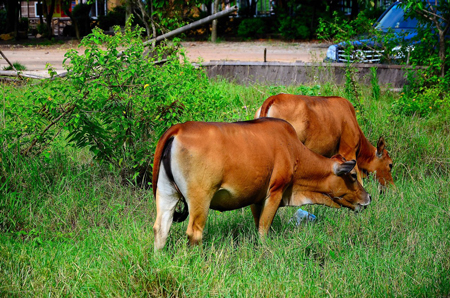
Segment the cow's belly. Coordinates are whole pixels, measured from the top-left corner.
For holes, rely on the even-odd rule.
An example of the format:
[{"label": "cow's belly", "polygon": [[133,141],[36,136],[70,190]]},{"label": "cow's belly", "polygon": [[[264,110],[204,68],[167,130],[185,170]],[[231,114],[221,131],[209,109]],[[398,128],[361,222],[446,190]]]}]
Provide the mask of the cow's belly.
[{"label": "cow's belly", "polygon": [[210,209],[221,211],[233,210],[241,208],[257,203],[261,201],[265,198],[265,194],[267,193],[267,189],[256,189],[249,191],[244,192],[241,190],[237,190],[230,187],[225,188],[220,188],[214,195],[211,201],[210,205]]}]

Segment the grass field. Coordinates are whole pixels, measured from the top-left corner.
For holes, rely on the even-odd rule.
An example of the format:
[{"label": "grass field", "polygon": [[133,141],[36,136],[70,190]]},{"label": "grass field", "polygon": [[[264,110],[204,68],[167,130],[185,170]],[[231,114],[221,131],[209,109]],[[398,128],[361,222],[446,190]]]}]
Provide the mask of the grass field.
[{"label": "grass field", "polygon": [[[391,105],[399,95],[384,91],[380,101],[370,99],[369,90],[364,90],[363,95],[362,129],[373,144],[381,134],[386,138],[390,154],[394,161],[393,173],[397,188],[380,195],[376,183],[370,179],[365,182],[366,189],[372,194],[373,202],[366,210],[358,214],[346,209],[333,209],[322,206],[307,206],[303,207],[318,217],[318,222],[297,227],[288,223],[296,208],[283,208],[278,211],[268,238],[263,244],[259,240],[249,208],[222,213],[210,210],[202,247],[188,248],[185,233],[188,221],[173,226],[163,253],[155,255],[153,251],[153,224],[157,213],[151,191],[123,184],[120,178],[105,167],[95,162],[87,149],[75,149],[64,144],[52,147],[47,154],[31,159],[21,157],[15,152],[1,151],[0,189],[0,297],[102,296],[199,297],[384,297],[400,296],[427,297],[449,297],[450,287],[450,123],[441,113],[426,119],[392,114]],[[230,103],[219,113],[205,120],[250,120],[258,105],[272,93],[308,91],[323,95],[342,95],[342,88],[328,85],[315,88],[297,87],[239,86],[220,81],[212,84],[230,99]]]}]

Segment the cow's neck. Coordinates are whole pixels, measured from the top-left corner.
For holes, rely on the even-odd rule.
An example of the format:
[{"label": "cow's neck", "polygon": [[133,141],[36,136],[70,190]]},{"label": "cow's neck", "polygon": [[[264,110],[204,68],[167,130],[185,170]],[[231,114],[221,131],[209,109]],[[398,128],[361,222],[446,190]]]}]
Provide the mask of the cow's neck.
[{"label": "cow's neck", "polygon": [[360,131],[360,135],[359,148],[357,152],[356,160],[359,168],[362,170],[367,170],[367,167],[370,162],[375,158],[376,149],[367,139],[362,132],[363,131]]},{"label": "cow's neck", "polygon": [[298,206],[306,204],[320,204],[335,207],[340,207],[331,199],[330,195],[332,192],[329,181],[331,175],[335,175],[332,171],[335,161],[312,152],[313,151],[305,150],[300,158],[294,180],[290,202],[288,205]]}]

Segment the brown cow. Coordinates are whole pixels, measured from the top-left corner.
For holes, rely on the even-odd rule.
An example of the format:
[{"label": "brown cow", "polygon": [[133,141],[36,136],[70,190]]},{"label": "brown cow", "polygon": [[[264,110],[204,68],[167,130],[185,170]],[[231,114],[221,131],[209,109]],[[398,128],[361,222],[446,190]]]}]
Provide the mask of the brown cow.
[{"label": "brown cow", "polygon": [[361,177],[366,177],[368,173],[373,173],[381,185],[394,184],[391,173],[392,165],[392,160],[385,148],[385,141],[381,136],[376,147],[372,146],[362,132],[357,122],[354,107],[347,99],[340,97],[326,97],[283,94],[278,94],[267,99],[255,114],[255,118],[264,117],[273,117],[283,119],[291,123],[296,130],[299,139],[311,150],[323,156],[330,157],[338,153],[348,160],[357,159],[358,179],[362,182]]},{"label": "brown cow", "polygon": [[[356,161],[345,161],[340,155],[329,159],[314,153],[308,149],[298,140],[294,128],[287,122],[280,119],[264,118],[246,122],[221,123],[189,122],[173,126],[163,134],[158,143],[155,151],[153,177],[153,191],[156,199],[157,215],[154,226],[155,242],[155,250],[162,249],[165,245],[172,222],[185,220],[188,212],[190,216],[187,232],[191,244],[200,244],[209,209],[223,211],[236,209],[251,205],[255,223],[262,238],[267,232],[279,206],[300,206],[306,204],[321,204],[337,208],[343,206],[357,211],[370,203],[371,198],[357,180],[354,168]],[[184,203],[184,213],[176,212],[175,207],[179,201]]]}]

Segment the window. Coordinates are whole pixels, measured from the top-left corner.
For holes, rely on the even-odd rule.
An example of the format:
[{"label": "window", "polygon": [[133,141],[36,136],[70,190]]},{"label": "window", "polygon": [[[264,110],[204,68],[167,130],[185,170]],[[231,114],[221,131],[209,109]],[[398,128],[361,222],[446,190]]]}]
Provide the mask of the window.
[{"label": "window", "polygon": [[43,5],[37,2],[35,2],[35,17],[39,17],[43,15]]},{"label": "window", "polygon": [[106,15],[107,11],[107,5],[106,0],[96,0],[93,4],[91,9],[90,16],[95,19],[99,16],[102,15]]}]

